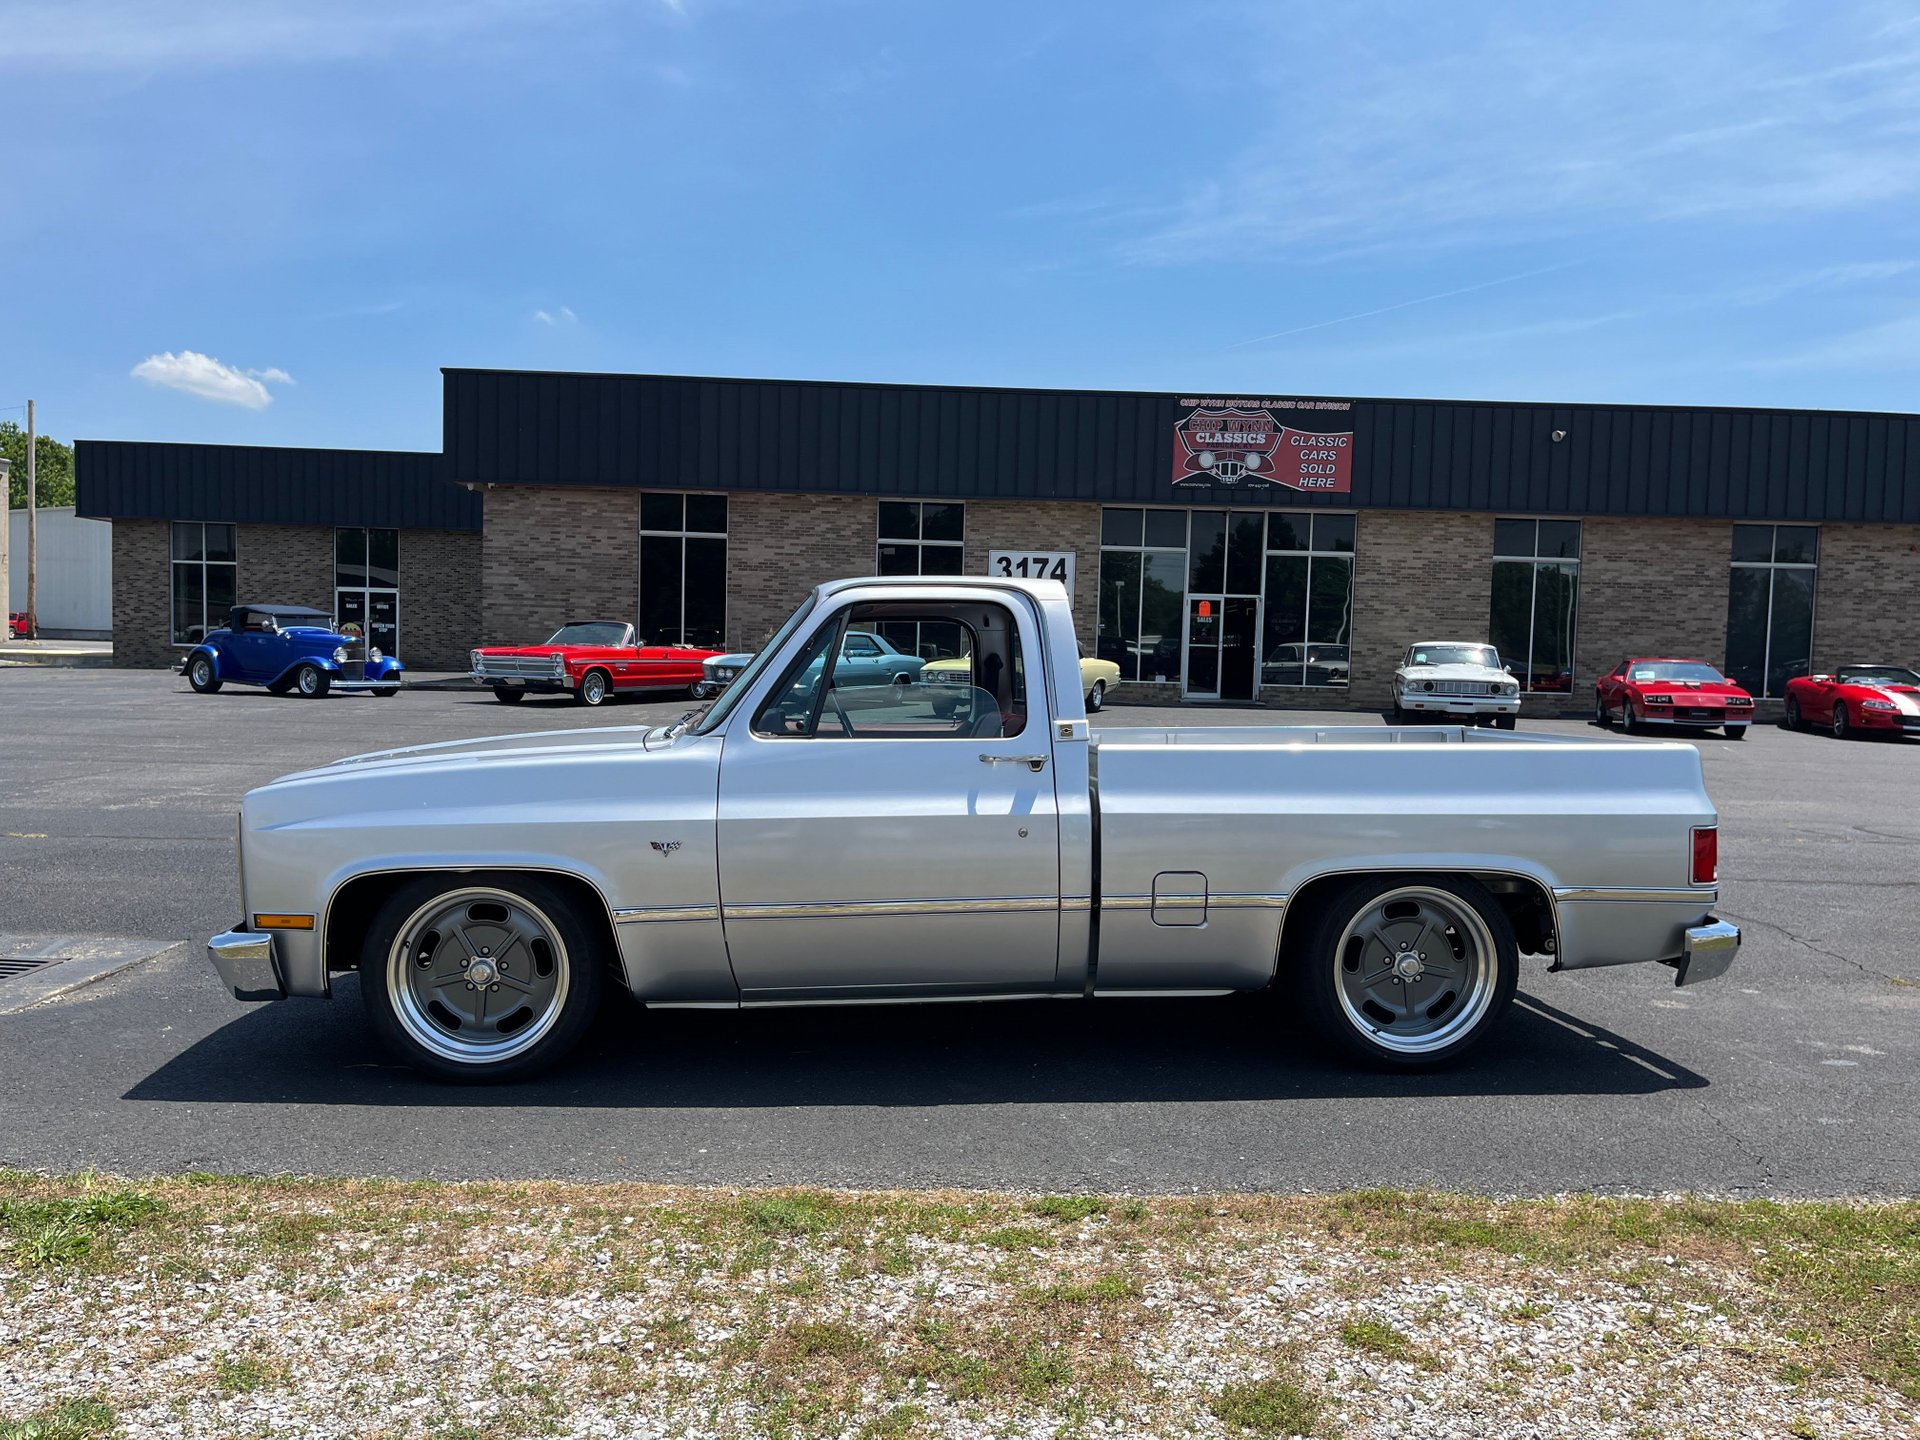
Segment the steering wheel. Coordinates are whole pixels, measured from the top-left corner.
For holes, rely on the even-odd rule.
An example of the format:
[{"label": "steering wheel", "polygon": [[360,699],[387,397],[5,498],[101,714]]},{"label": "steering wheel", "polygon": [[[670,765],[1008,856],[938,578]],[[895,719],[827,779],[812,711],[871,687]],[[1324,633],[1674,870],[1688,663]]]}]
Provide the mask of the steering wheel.
[{"label": "steering wheel", "polygon": [[855,736],[855,731],[849,718],[840,703],[835,689],[829,688],[825,697],[828,704],[838,721],[844,735],[851,738]]}]

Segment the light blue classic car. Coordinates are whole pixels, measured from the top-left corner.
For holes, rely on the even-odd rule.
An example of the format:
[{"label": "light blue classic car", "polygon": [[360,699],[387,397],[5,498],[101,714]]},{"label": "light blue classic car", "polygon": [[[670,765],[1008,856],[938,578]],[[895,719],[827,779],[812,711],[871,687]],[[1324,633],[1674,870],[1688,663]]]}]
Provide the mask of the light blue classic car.
[{"label": "light blue classic car", "polygon": [[[843,638],[840,655],[833,670],[836,688],[916,682],[926,661],[900,651],[879,634],[864,630],[848,630]],[[699,699],[719,694],[753,658],[752,653],[733,653],[709,657],[703,663],[703,681],[699,689]],[[815,660],[813,668],[817,670],[820,662]]]},{"label": "light blue classic car", "polygon": [[183,660],[181,670],[196,693],[215,694],[227,683],[259,684],[274,694],[294,693],[306,699],[324,697],[331,689],[364,690],[381,697],[397,694],[401,684],[402,662],[366,643],[363,637],[340,630],[326,612],[298,605],[249,604],[230,607],[227,625],[212,631]]}]

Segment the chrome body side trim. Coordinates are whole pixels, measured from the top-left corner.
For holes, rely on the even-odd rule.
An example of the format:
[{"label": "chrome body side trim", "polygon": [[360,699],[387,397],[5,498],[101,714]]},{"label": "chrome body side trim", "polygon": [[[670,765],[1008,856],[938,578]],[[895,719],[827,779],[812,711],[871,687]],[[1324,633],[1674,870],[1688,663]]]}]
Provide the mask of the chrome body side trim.
[{"label": "chrome body side trim", "polygon": [[1552,893],[1556,902],[1651,903],[1697,903],[1709,908],[1717,901],[1717,887],[1684,888],[1590,887],[1555,887]]},{"label": "chrome body side trim", "polygon": [[696,904],[668,906],[617,908],[611,912],[616,925],[667,923],[694,921],[717,921],[720,917],[719,907],[715,905]]},{"label": "chrome body side trim", "polygon": [[722,912],[727,921],[774,920],[801,918],[890,918],[941,915],[1027,913],[1060,909],[1060,902],[1051,896],[976,899],[922,899],[725,905]]}]

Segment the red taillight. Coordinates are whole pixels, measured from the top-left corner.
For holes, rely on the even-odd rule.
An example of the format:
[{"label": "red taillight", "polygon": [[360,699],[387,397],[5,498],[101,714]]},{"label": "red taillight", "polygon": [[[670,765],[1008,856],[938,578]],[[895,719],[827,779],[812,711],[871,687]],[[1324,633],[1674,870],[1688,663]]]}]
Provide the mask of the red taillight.
[{"label": "red taillight", "polygon": [[1691,883],[1698,885],[1717,883],[1717,862],[1718,858],[1717,827],[1694,828],[1691,833]]}]

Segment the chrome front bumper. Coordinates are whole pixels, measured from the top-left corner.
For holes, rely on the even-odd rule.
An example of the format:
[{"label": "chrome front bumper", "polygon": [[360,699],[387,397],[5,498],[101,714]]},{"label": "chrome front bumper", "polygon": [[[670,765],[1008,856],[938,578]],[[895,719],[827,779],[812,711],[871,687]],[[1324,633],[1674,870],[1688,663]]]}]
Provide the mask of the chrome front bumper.
[{"label": "chrome front bumper", "polygon": [[1741,933],[1736,926],[1709,916],[1705,923],[1685,931],[1682,956],[1675,963],[1677,987],[1705,982],[1723,975],[1735,960],[1741,941]]},{"label": "chrome front bumper", "polygon": [[229,931],[212,937],[207,944],[207,953],[222,982],[235,999],[242,1001],[282,1000],[287,994],[271,934],[251,931]]}]

